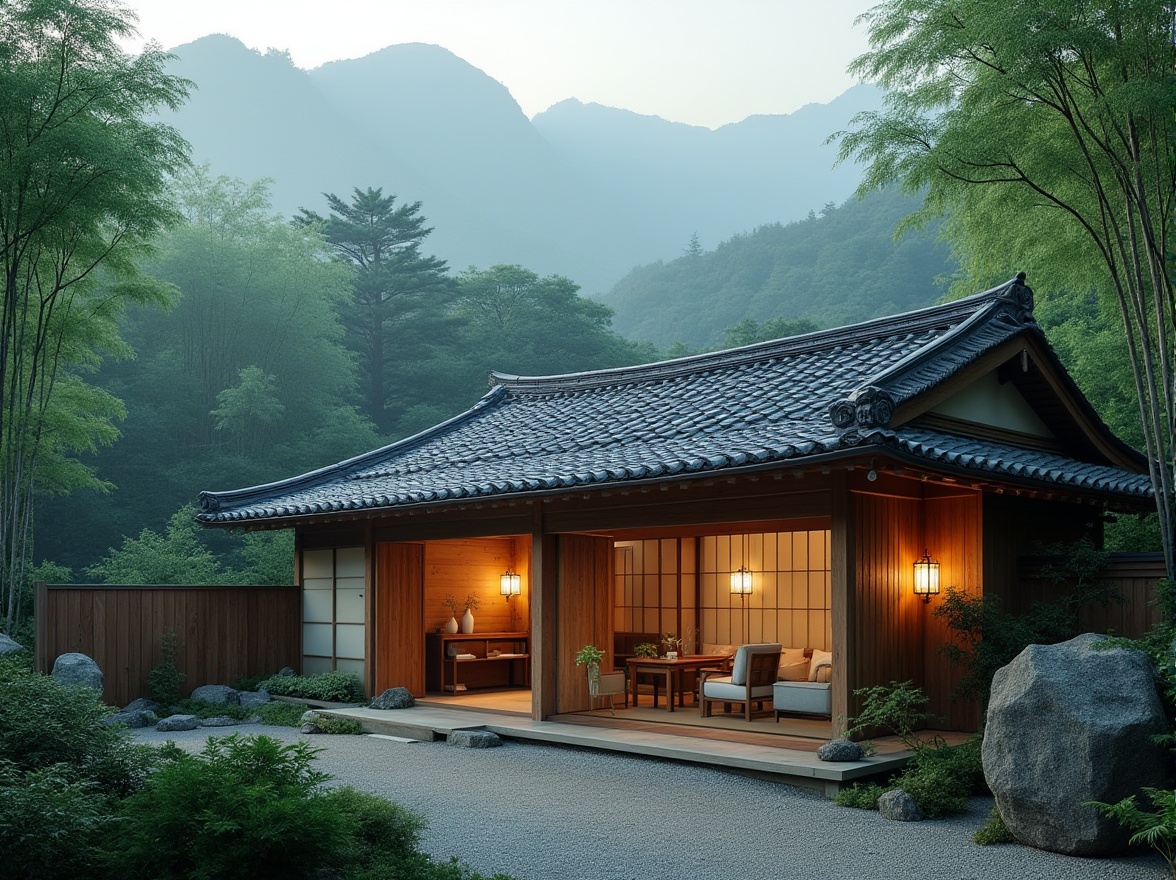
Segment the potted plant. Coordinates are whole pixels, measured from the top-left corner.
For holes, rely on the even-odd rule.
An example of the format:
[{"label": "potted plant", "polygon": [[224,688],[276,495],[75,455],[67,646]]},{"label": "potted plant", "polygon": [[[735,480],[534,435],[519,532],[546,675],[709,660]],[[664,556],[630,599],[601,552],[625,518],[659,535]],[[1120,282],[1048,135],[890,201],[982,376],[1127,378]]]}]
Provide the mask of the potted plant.
[{"label": "potted plant", "polygon": [[668,632],[662,637],[662,641],[665,646],[666,650],[667,659],[676,659],[682,647],[682,639],[675,636],[673,632]]},{"label": "potted plant", "polygon": [[586,666],[590,696],[596,696],[599,685],[600,665],[604,658],[604,651],[592,645],[584,645],[575,656],[575,662],[577,666]]},{"label": "potted plant", "polygon": [[652,643],[647,642],[636,645],[634,649],[634,653],[636,657],[645,658],[656,658],[658,654],[657,646]]}]

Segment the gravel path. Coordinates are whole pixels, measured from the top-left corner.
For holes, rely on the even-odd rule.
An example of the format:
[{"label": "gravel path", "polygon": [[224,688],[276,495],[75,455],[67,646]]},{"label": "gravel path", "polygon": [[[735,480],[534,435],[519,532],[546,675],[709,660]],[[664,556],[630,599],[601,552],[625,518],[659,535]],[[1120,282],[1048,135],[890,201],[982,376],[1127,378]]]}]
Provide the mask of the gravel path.
[{"label": "gravel path", "polygon": [[987,820],[992,800],[973,797],[967,814],[947,820],[901,823],[884,820],[875,812],[841,808],[808,790],[713,769],[602,752],[511,742],[490,751],[453,748],[443,742],[407,744],[365,736],[306,736],[289,727],[252,726],[173,733],[134,731],[140,741],[170,741],[197,752],[209,734],[262,733],[287,741],[307,739],[322,750],[317,765],[339,783],[384,796],[424,814],[430,823],[422,838],[423,849],[440,859],[456,856],[484,873],[504,872],[524,880],[794,880],[997,880],[1162,880],[1168,873],[1157,855],[1108,860],[1070,858],[1016,845],[977,846],[970,835]]}]

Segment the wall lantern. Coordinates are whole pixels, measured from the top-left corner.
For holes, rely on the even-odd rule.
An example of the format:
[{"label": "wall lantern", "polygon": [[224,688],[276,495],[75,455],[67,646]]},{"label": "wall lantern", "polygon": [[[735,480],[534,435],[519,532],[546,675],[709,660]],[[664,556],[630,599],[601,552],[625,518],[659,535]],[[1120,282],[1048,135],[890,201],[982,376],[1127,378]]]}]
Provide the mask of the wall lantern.
[{"label": "wall lantern", "polygon": [[923,556],[914,562],[914,591],[916,595],[922,598],[925,604],[929,604],[932,595],[938,595],[940,591],[939,574],[939,562],[931,558],[926,548]]},{"label": "wall lantern", "polygon": [[521,576],[509,568],[500,578],[500,591],[501,595],[505,596],[509,602],[510,597],[520,595],[521,591]]},{"label": "wall lantern", "polygon": [[753,590],[753,583],[752,572],[743,565],[739,569],[731,574],[731,582],[730,593],[742,596],[750,595]]}]

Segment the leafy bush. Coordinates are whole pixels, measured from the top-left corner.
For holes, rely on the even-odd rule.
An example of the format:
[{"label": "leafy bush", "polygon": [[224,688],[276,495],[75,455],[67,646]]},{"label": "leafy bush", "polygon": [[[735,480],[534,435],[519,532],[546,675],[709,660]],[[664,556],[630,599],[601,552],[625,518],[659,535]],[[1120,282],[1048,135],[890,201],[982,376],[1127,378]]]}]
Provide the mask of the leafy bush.
[{"label": "leafy bush", "polygon": [[151,669],[148,675],[148,688],[152,699],[163,706],[173,706],[181,700],[181,686],[186,676],[178,670],[176,663],[176,634],[171,630],[162,635],[160,640],[161,662]]},{"label": "leafy bush", "polygon": [[990,817],[985,825],[974,833],[973,840],[980,845],[991,845],[1015,842],[1015,838],[1004,822],[997,809],[993,807]]},{"label": "leafy bush", "polygon": [[[382,880],[406,876],[421,876],[429,858],[417,851],[420,835],[426,824],[425,819],[419,814],[379,797],[346,786],[331,791],[325,797],[332,809],[347,820],[351,833],[349,840],[336,854],[332,866],[349,880]],[[410,873],[410,867],[418,869]]]},{"label": "leafy bush", "polygon": [[335,671],[309,677],[297,676],[273,676],[260,684],[272,695],[316,700],[327,702],[345,702],[354,703],[363,701],[363,692],[358,677],[353,673]]},{"label": "leafy bush", "polygon": [[108,726],[103,720],[113,711],[98,701],[95,693],[89,689],[64,686],[48,675],[18,671],[11,665],[6,665],[0,683],[0,759],[10,761],[23,771],[34,771],[61,764],[66,766],[71,780],[95,782],[104,793],[122,796],[141,787],[151,768],[154,754],[150,747],[132,742],[121,728]]},{"label": "leafy bush", "polygon": [[1094,806],[1107,816],[1116,820],[1122,826],[1133,832],[1130,844],[1145,844],[1156,850],[1167,862],[1171,876],[1176,878],[1176,792],[1145,787],[1144,793],[1156,809],[1156,813],[1139,809],[1133,795],[1114,804],[1090,802],[1089,806]]},{"label": "leafy bush", "polygon": [[353,720],[336,716],[318,714],[313,722],[321,732],[328,734],[358,735],[363,733],[363,728],[359,723]]},{"label": "leafy bush", "polygon": [[301,719],[308,707],[304,704],[298,704],[279,701],[275,701],[256,707],[256,712],[261,715],[263,723],[273,725],[298,727],[302,724]]},{"label": "leafy bush", "polygon": [[309,707],[304,704],[275,701],[257,706],[245,706],[230,704],[213,703],[187,698],[162,711],[165,715],[180,714],[190,714],[202,719],[213,717],[224,716],[243,721],[254,715],[259,715],[263,724],[293,727],[300,727],[302,716]]},{"label": "leafy bush", "polygon": [[907,747],[913,749],[921,745],[921,741],[914,733],[914,729],[924,723],[928,716],[925,708],[930,698],[910,680],[854,690],[854,695],[863,698],[862,713],[852,719],[845,733],[846,737],[851,739],[871,729],[879,728],[899,737]]},{"label": "leafy bush", "polygon": [[307,877],[326,864],[349,837],[349,820],[333,808],[320,786],[330,777],[311,768],[315,751],[304,742],[288,745],[264,736],[211,738],[199,756],[171,753],[170,762],[152,776],[146,788],[122,801],[107,852],[108,863],[115,873],[160,878],[230,878]]},{"label": "leafy bush", "polygon": [[24,880],[70,880],[94,875],[97,865],[99,836],[110,819],[106,799],[91,782],[77,780],[67,765],[59,764],[26,772],[10,761],[0,761],[0,850],[3,854],[5,877]]},{"label": "leafy bush", "polygon": [[835,803],[840,806],[862,809],[876,810],[879,797],[890,789],[875,783],[862,783],[858,782],[840,790],[834,798]]},{"label": "leafy bush", "polygon": [[975,736],[958,746],[940,745],[925,745],[916,749],[915,754],[902,773],[893,780],[893,786],[903,789],[913,798],[928,817],[937,818],[962,812],[966,809],[968,796],[985,791],[985,785],[981,763],[980,738]]}]

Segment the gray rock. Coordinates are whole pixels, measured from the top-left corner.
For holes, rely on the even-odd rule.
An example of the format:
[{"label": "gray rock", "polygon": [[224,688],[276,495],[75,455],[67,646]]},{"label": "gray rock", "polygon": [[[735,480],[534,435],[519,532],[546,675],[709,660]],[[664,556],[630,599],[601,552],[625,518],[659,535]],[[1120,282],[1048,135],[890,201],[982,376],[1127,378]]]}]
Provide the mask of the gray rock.
[{"label": "gray rock", "polygon": [[138,698],[130,703],[121,710],[121,712],[148,711],[157,714],[163,707],[156,701],[144,698]]},{"label": "gray rock", "polygon": [[109,725],[122,724],[129,728],[143,728],[155,725],[159,720],[155,712],[147,709],[125,709],[104,718],[104,722]]},{"label": "gray rock", "polygon": [[315,710],[311,709],[304,712],[299,720],[303,723],[313,723],[318,719],[319,715]]},{"label": "gray rock", "polygon": [[174,715],[160,720],[156,725],[156,729],[160,731],[176,731],[195,730],[199,725],[199,719],[194,715]]},{"label": "gray rock", "polygon": [[5,634],[0,633],[0,656],[25,650],[23,646]]},{"label": "gray rock", "polygon": [[204,685],[192,690],[191,699],[216,704],[223,704],[236,705],[240,703],[240,697],[239,692],[229,686],[221,685]]},{"label": "gray rock", "polygon": [[103,690],[104,682],[103,674],[97,663],[93,659],[82,653],[66,653],[57,657],[54,663],[51,674],[54,679],[64,685],[77,687],[82,686],[92,688],[100,696]]},{"label": "gray rock", "polygon": [[864,760],[865,756],[864,749],[858,743],[842,739],[838,739],[826,743],[818,748],[817,755],[820,760],[830,762],[851,762]]},{"label": "gray rock", "polygon": [[386,690],[371,701],[370,708],[382,710],[393,710],[413,707],[416,703],[413,695],[405,687],[394,687]]},{"label": "gray rock", "polygon": [[321,734],[322,731],[316,724],[308,722],[303,724],[300,729],[300,732],[304,734]]},{"label": "gray rock", "polygon": [[200,720],[200,727],[222,727],[237,726],[241,722],[237,719],[229,716],[215,716],[206,718]]},{"label": "gray rock", "polygon": [[1150,737],[1167,731],[1163,707],[1155,688],[1151,663],[1143,652],[1122,648],[1096,650],[1091,646],[1106,637],[1087,633],[1060,645],[1031,645],[994,676],[982,749],[983,770],[1002,819],[1019,842],[1045,850],[1076,856],[1112,855],[1126,849],[1128,834],[1119,824],[1085,803],[1092,801],[1114,803],[1138,792],[1144,786],[1165,787],[1168,761]]},{"label": "gray rock", "polygon": [[291,668],[287,666],[279,670],[275,675],[282,677],[288,677],[296,675],[296,672]]},{"label": "gray rock", "polygon": [[911,796],[906,792],[900,789],[895,789],[886,792],[879,797],[877,804],[879,812],[885,819],[896,821],[922,821],[925,817],[922,810]]},{"label": "gray rock", "polygon": [[258,724],[263,723],[263,717],[259,714],[255,713],[248,716],[245,720],[240,723],[244,724]]},{"label": "gray rock", "polygon": [[265,689],[261,689],[255,692],[246,691],[239,692],[239,704],[243,706],[256,706],[265,704],[272,701],[270,694]]},{"label": "gray rock", "polygon": [[498,747],[503,744],[501,738],[496,734],[490,731],[473,729],[474,730],[455,730],[450,732],[447,739],[447,744],[451,746],[475,749],[481,749]]}]

